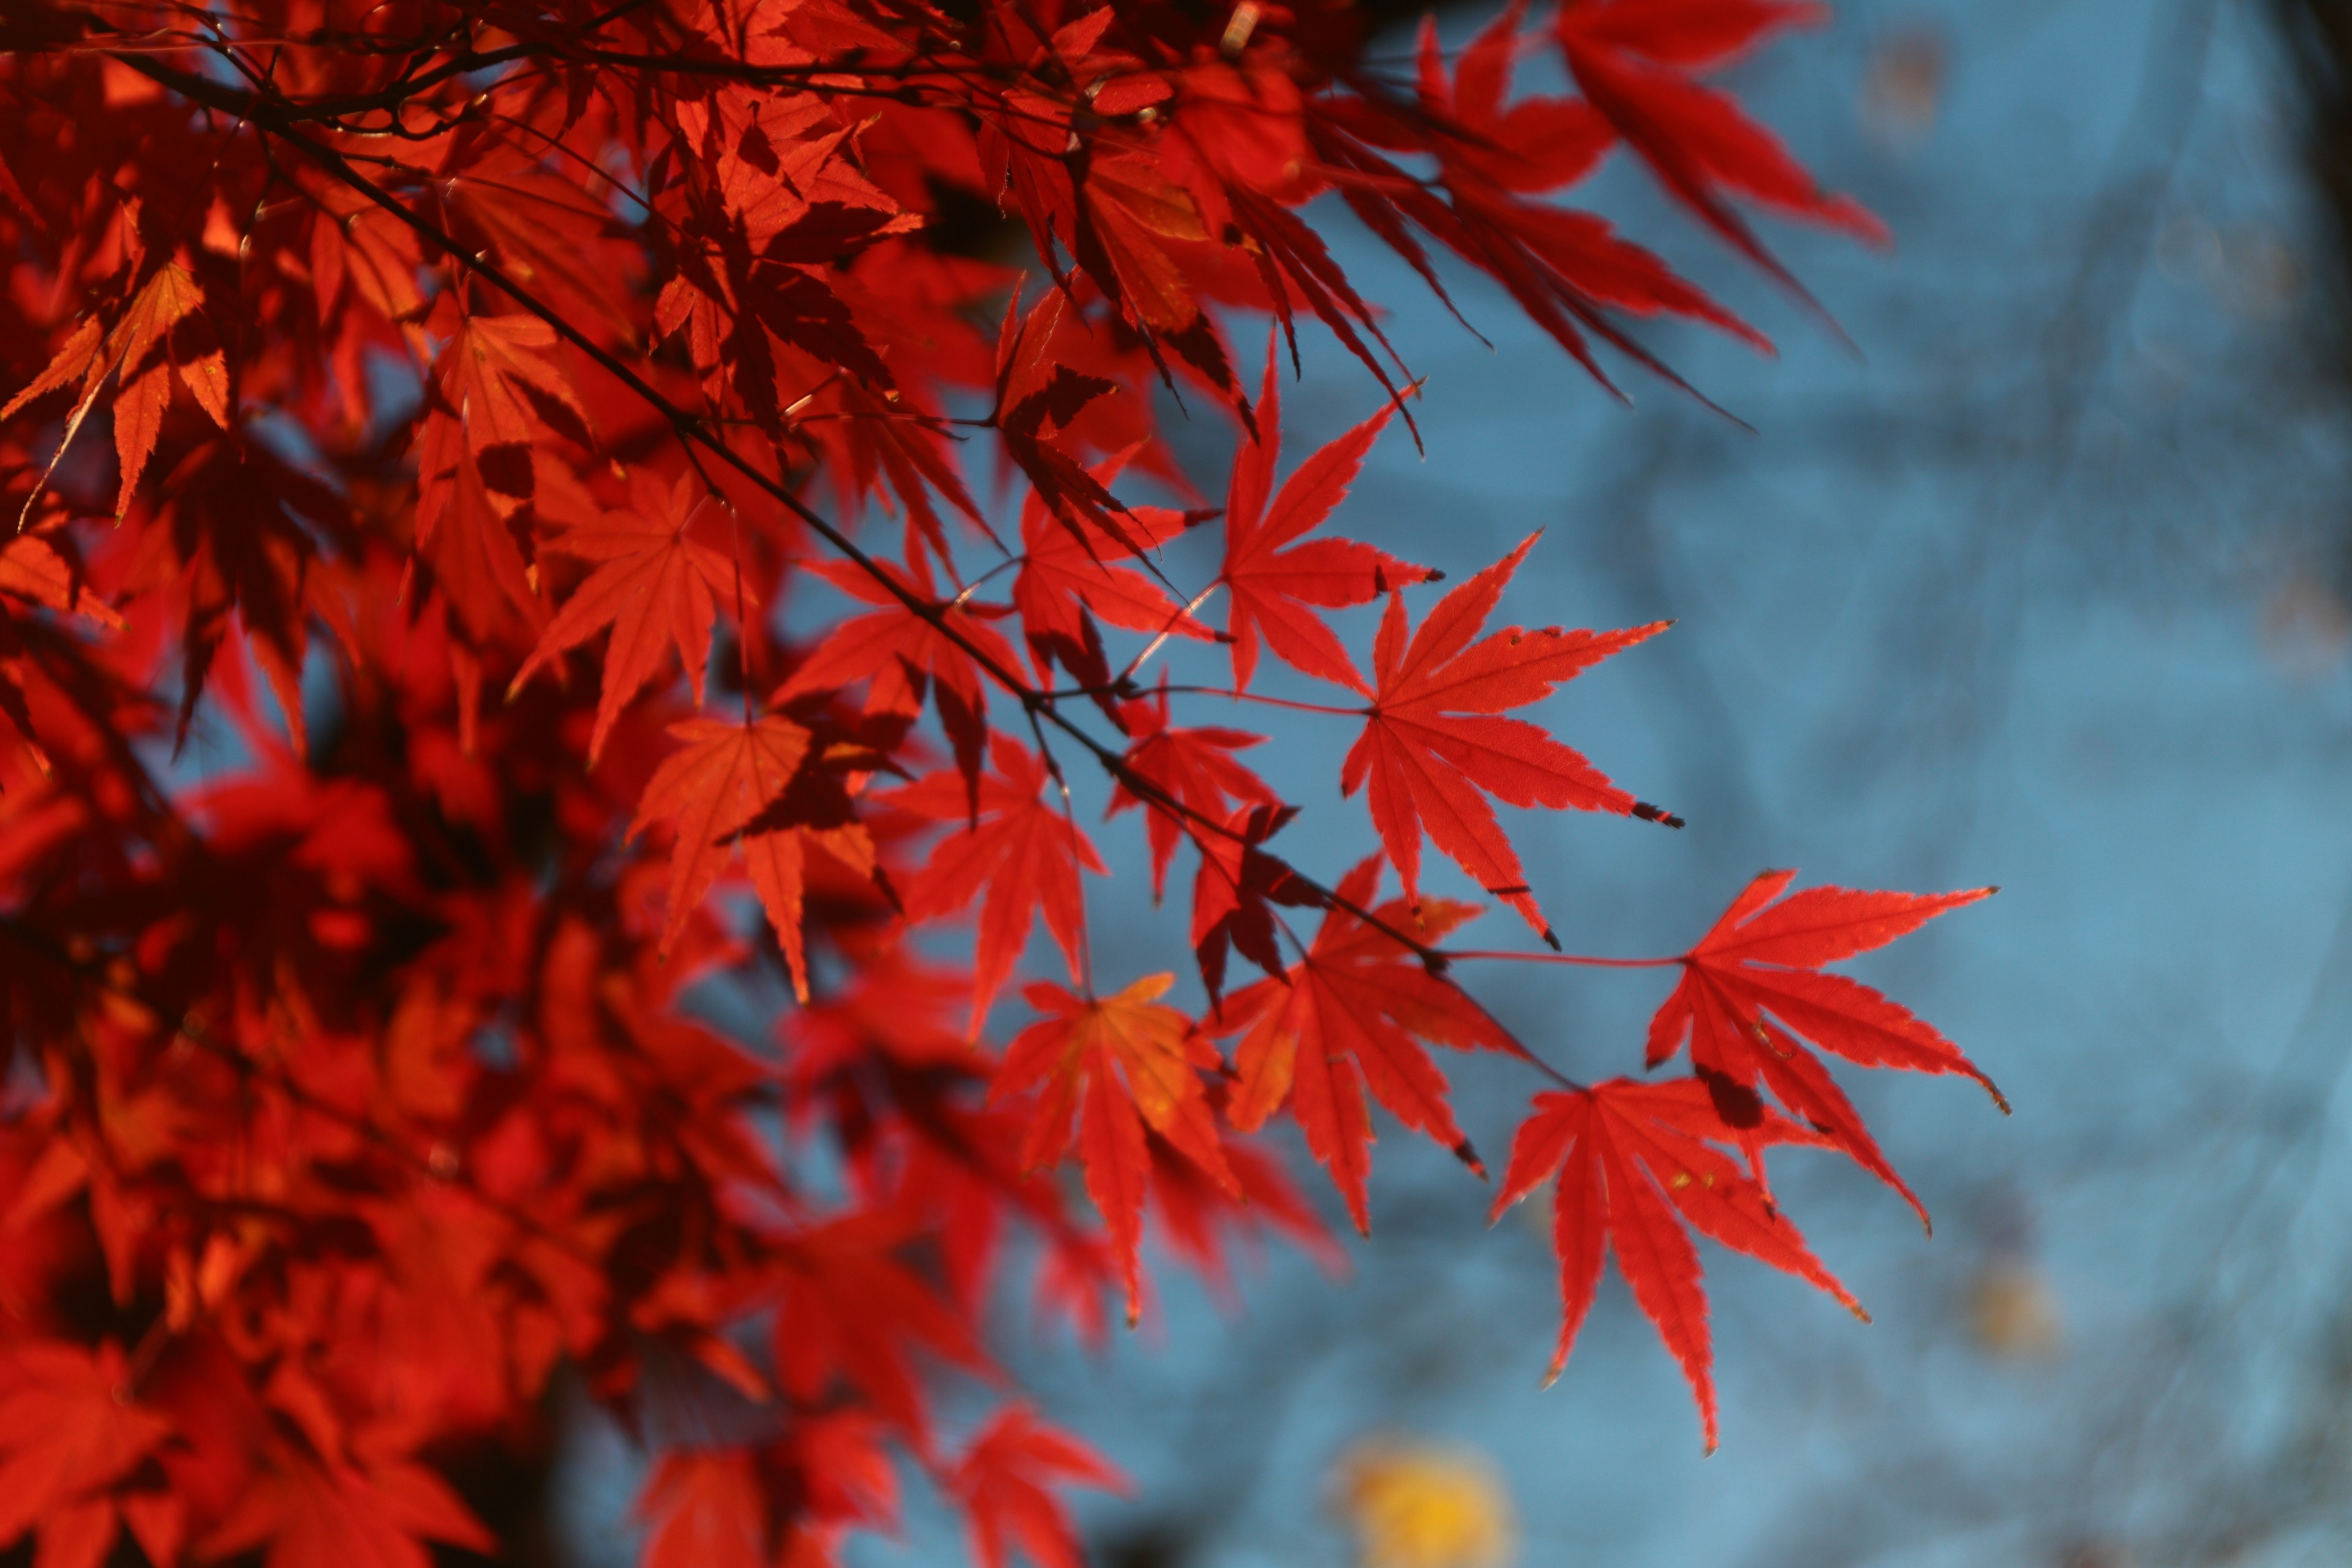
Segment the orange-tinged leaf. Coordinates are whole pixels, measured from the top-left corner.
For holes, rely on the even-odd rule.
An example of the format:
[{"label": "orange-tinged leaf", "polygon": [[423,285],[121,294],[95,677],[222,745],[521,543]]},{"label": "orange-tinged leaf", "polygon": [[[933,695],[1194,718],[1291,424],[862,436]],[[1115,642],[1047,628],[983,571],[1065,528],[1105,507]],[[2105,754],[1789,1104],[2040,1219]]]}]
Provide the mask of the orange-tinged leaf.
[{"label": "orange-tinged leaf", "polygon": [[1620,789],[1582,757],[1528,721],[1498,716],[1505,710],[1538,701],[1592,665],[1659,632],[1667,622],[1607,633],[1511,626],[1477,637],[1502,591],[1538,536],[1530,535],[1508,556],[1448,593],[1408,641],[1402,599],[1392,595],[1375,647],[1378,690],[1366,726],[1343,763],[1342,788],[1349,795],[1368,784],[1371,817],[1411,898],[1417,896],[1423,833],[1494,896],[1502,898],[1549,940],[1551,935],[1487,795],[1518,806],[1598,810],[1657,818],[1664,816]]},{"label": "orange-tinged leaf", "polygon": [[1691,1229],[1812,1283],[1867,1321],[1858,1303],[1817,1260],[1761,1184],[1716,1144],[1818,1142],[1803,1130],[1768,1111],[1756,1128],[1741,1133],[1724,1124],[1706,1086],[1695,1079],[1649,1084],[1618,1078],[1580,1090],[1540,1094],[1518,1132],[1492,1213],[1496,1216],[1555,1173],[1554,1241],[1560,1266],[1565,1317],[1546,1382],[1558,1377],[1593,1301],[1606,1249],[1616,1257],[1620,1270],[1694,1389],[1708,1452],[1716,1448],[1718,1433],[1706,1296]]},{"label": "orange-tinged leaf", "polygon": [[[771,715],[745,723],[698,718],[672,726],[671,733],[688,745],[664,761],[648,782],[630,832],[633,837],[656,821],[671,821],[677,832],[671,864],[668,912],[661,947],[666,954],[732,851],[731,840],[751,818],[785,792],[806,753],[810,733],[786,719]],[[760,883],[763,868],[753,859],[754,881]]]},{"label": "orange-tinged leaf", "polygon": [[1074,1110],[1088,1194],[1108,1225],[1121,1264],[1130,1324],[1140,1316],[1141,1287],[1139,1255],[1150,1160],[1143,1129],[1148,1125],[1235,1197],[1242,1190],[1226,1163],[1199,1073],[1220,1065],[1216,1052],[1196,1035],[1186,1015],[1160,1002],[1174,980],[1164,973],[1139,980],[1111,997],[1083,999],[1051,983],[1029,985],[1024,998],[1047,1016],[1015,1037],[990,1087],[991,1102],[1041,1089],[1023,1150],[1023,1163],[1031,1170],[1056,1163],[1068,1149]]}]

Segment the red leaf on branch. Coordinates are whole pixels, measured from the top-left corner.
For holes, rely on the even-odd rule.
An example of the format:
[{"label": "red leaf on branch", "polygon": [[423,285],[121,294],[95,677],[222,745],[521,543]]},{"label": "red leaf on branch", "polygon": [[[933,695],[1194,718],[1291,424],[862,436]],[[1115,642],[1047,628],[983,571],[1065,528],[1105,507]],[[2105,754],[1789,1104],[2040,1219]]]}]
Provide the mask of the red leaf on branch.
[{"label": "red leaf on branch", "polygon": [[[228,385],[224,355],[197,313],[203,303],[202,289],[185,268],[168,262],[149,277],[111,329],[101,332],[96,321],[85,320],[40,374],[0,407],[1,420],[35,400],[79,380],[81,387],[42,479],[53,473],[111,376],[115,386],[112,411],[121,480],[115,515],[123,515],[152,454],[170,400],[173,374],[219,426],[229,426]],[[18,526],[28,517],[41,488],[38,484],[25,503]]]},{"label": "red leaf on branch", "polygon": [[1492,895],[1503,899],[1552,941],[1515,854],[1486,795],[1519,806],[1580,809],[1664,817],[1617,787],[1581,756],[1527,721],[1496,715],[1540,700],[1589,667],[1664,629],[1664,622],[1614,632],[1507,627],[1473,641],[1538,535],[1530,535],[1509,556],[1448,593],[1407,643],[1407,622],[1401,598],[1392,595],[1375,646],[1378,692],[1364,731],[1345,759],[1341,788],[1349,795],[1368,783],[1370,813],[1410,898],[1416,898],[1423,832]]},{"label": "red leaf on branch", "polygon": [[51,1530],[85,1535],[102,1523],[110,1540],[111,1518],[66,1517],[70,1509],[100,1501],[105,1489],[124,1478],[172,1433],[170,1422],[131,1398],[131,1373],[118,1346],[104,1344],[94,1354],[68,1344],[32,1342],[0,1349],[0,1546],[14,1542],[30,1527],[42,1529],[44,1560],[68,1543],[49,1542]]},{"label": "red leaf on branch", "polygon": [[[785,793],[809,748],[809,731],[787,720],[773,715],[738,723],[698,718],[672,726],[671,733],[688,745],[665,760],[647,783],[630,832],[632,838],[656,821],[674,823],[677,837],[670,868],[668,910],[660,948],[667,954],[735,847],[729,841],[756,815]],[[789,926],[788,952],[798,945],[797,865],[792,869],[790,909],[782,908],[784,889],[762,861],[764,838],[753,838],[744,846],[757,886],[781,933]]]},{"label": "red leaf on branch", "polygon": [[1553,1238],[1561,1267],[1564,1325],[1545,1381],[1558,1378],[1594,1298],[1606,1249],[1613,1254],[1638,1303],[1684,1371],[1698,1404],[1707,1451],[1717,1447],[1717,1423],[1706,1298],[1691,1229],[1814,1284],[1867,1321],[1867,1314],[1816,1259],[1760,1184],[1715,1143],[1817,1142],[1801,1128],[1771,1114],[1745,1135],[1723,1125],[1706,1086],[1692,1079],[1654,1084],[1617,1079],[1584,1089],[1540,1094],[1517,1136],[1492,1215],[1496,1217],[1556,1172]]},{"label": "red leaf on branch", "polygon": [[1864,1066],[1966,1075],[1979,1081],[2005,1112],[2009,1107],[1990,1079],[1935,1028],[1871,987],[1819,967],[1885,945],[1944,912],[1988,897],[1990,888],[1936,895],[1859,891],[1832,887],[1809,889],[1782,898],[1796,872],[1783,869],[1757,876],[1682,962],[1683,974],[1650,1025],[1645,1059],[1653,1067],[1669,1058],[1688,1040],[1694,1066],[1708,1082],[1748,1092],[1765,1085],[1789,1111],[1815,1126],[1857,1162],[1895,1188],[1927,1223],[1926,1210],[1893,1170],[1832,1078],[1802,1041]]},{"label": "red leaf on branch", "polygon": [[1078,968],[1084,911],[1079,870],[1108,874],[1091,844],[1068,820],[1058,799],[1048,799],[1048,772],[1040,757],[1000,732],[990,739],[991,771],[979,781],[976,812],[957,772],[935,772],[915,784],[883,795],[882,801],[935,821],[970,822],[934,846],[922,870],[905,889],[904,903],[909,920],[931,919],[963,909],[984,891],[974,959],[972,1030],[976,1035],[994,997],[1025,945],[1038,913],[1075,973]]},{"label": "red leaf on branch", "polygon": [[807,568],[855,597],[882,608],[838,624],[773,695],[779,706],[804,696],[870,681],[863,709],[867,715],[919,715],[928,689],[969,790],[976,787],[988,730],[986,684],[993,679],[967,647],[985,657],[1008,676],[1017,676],[1021,661],[1009,642],[990,622],[1009,613],[1004,606],[984,603],[965,593],[940,600],[927,560],[918,552],[904,572],[883,562],[877,566],[933,611],[937,621],[919,615],[869,575],[845,563],[818,563]]},{"label": "red leaf on branch", "polygon": [[1775,0],[1581,0],[1559,9],[1556,29],[1570,70],[1588,100],[1653,170],[1667,190],[1748,259],[1804,298],[1802,288],[1761,243],[1728,197],[1744,196],[1783,214],[1841,228],[1874,244],[1887,244],[1890,237],[1884,224],[1853,199],[1823,192],[1773,133],[1748,117],[1729,94],[1700,84],[1691,75],[1740,58],[1772,31],[1825,19],[1823,6]]},{"label": "red leaf on branch", "polygon": [[1362,691],[1367,689],[1340,642],[1318,612],[1370,603],[1384,592],[1433,575],[1358,541],[1330,537],[1298,542],[1301,536],[1322,523],[1344,497],[1393,408],[1392,404],[1313,454],[1272,494],[1279,445],[1279,389],[1276,357],[1270,342],[1265,378],[1258,407],[1256,438],[1245,441],[1235,458],[1224,519],[1226,551],[1219,579],[1232,596],[1228,617],[1235,690],[1245,689],[1255,668],[1261,636],[1276,655],[1303,672]]},{"label": "red leaf on branch", "polygon": [[538,669],[609,626],[612,635],[604,658],[601,695],[587,754],[593,766],[623,708],[661,668],[666,645],[674,645],[699,705],[717,601],[740,586],[733,563],[715,550],[687,537],[700,508],[694,475],[684,475],[668,489],[641,469],[633,486],[634,510],[607,513],[596,526],[573,528],[550,542],[547,549],[598,563],[552,618],[508,689],[510,700]]},{"label": "red leaf on branch", "polygon": [[[1123,759],[1127,768],[1173,801],[1211,823],[1227,820],[1236,805],[1279,805],[1272,789],[1231,754],[1263,743],[1263,736],[1220,727],[1175,727],[1171,724],[1168,694],[1163,689],[1152,698],[1124,704],[1119,710],[1122,727],[1134,739]],[[1179,841],[1192,829],[1182,816],[1163,804],[1142,800],[1122,782],[1115,784],[1107,815],[1116,815],[1139,805],[1144,806],[1155,902],[1163,895],[1166,871]]]},{"label": "red leaf on branch", "polygon": [[[1287,1102],[1314,1154],[1328,1169],[1360,1231],[1369,1232],[1367,1184],[1372,1136],[1366,1090],[1407,1126],[1423,1132],[1482,1174],[1484,1168],[1452,1116],[1445,1080],[1422,1042],[1462,1049],[1484,1048],[1524,1055],[1516,1042],[1458,987],[1428,973],[1412,951],[1367,921],[1336,907],[1328,913],[1307,955],[1281,978],[1259,981],[1227,1000],[1219,1033],[1242,1033],[1234,1061],[1241,1079],[1228,1112],[1237,1129],[1254,1131]],[[1394,900],[1371,911],[1379,921],[1432,944],[1477,913],[1475,906],[1433,900]],[[1356,866],[1337,889],[1341,900],[1363,908],[1377,890],[1382,862],[1376,856]]]},{"label": "red leaf on branch", "polygon": [[1183,1013],[1158,1003],[1174,981],[1171,973],[1140,978],[1113,997],[1083,999],[1050,983],[1032,984],[1023,994],[1030,1005],[1048,1016],[1014,1038],[990,1088],[991,1103],[1041,1089],[1022,1152],[1023,1165],[1033,1170],[1058,1163],[1069,1148],[1074,1113],[1088,1194],[1107,1222],[1121,1263],[1130,1325],[1140,1316],[1141,1290],[1139,1254],[1150,1162],[1144,1131],[1147,1124],[1234,1197],[1242,1191],[1224,1160],[1199,1074],[1223,1065]]},{"label": "red leaf on branch", "polygon": [[968,1515],[973,1553],[981,1568],[1011,1568],[1011,1548],[1017,1546],[1037,1568],[1085,1568],[1078,1534],[1055,1489],[1076,1485],[1124,1494],[1132,1488],[1122,1473],[1076,1440],[1041,1422],[1028,1407],[1015,1405],[1000,1412],[974,1436],[951,1472],[949,1485]]}]

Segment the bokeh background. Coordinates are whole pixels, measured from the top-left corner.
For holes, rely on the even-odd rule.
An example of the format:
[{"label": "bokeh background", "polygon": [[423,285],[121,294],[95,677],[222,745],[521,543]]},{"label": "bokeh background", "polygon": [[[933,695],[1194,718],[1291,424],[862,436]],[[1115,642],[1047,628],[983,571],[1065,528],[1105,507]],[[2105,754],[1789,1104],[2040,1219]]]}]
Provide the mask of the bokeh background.
[{"label": "bokeh background", "polygon": [[[1171,1272],[1147,1328],[1096,1353],[1009,1310],[996,1338],[1017,1381],[1136,1479],[1138,1496],[1087,1510],[1097,1568],[1370,1568],[2280,1564],[2352,1561],[2352,1173],[2336,1089],[2352,1046],[2352,438],[2332,130],[2339,0],[1846,0],[1831,26],[1740,69],[1738,89],[1831,185],[1861,195],[1898,234],[1891,256],[1779,228],[1769,237],[1853,342],[1728,259],[1624,170],[1602,176],[1591,204],[1711,286],[1781,344],[1777,361],[1693,331],[1645,339],[1753,433],[1629,369],[1630,410],[1608,399],[1491,290],[1454,279],[1482,345],[1335,210],[1336,247],[1426,386],[1423,458],[1392,431],[1341,516],[1345,530],[1459,575],[1545,530],[1503,609],[1515,621],[1604,626],[1674,616],[1675,631],[1578,682],[1546,716],[1621,782],[1690,818],[1681,835],[1623,820],[1522,818],[1513,833],[1570,949],[1627,955],[1680,952],[1760,868],[1865,887],[2005,889],[1855,969],[1935,1020],[2004,1087],[2011,1118],[1963,1081],[1845,1077],[1888,1152],[1937,1217],[1931,1241],[1895,1197],[1843,1161],[1790,1154],[1774,1167],[1782,1202],[1877,1320],[1865,1328],[1796,1282],[1709,1248],[1724,1446],[1707,1458],[1678,1372],[1613,1280],[1559,1384],[1538,1389],[1559,1301],[1538,1217],[1484,1225],[1490,1193],[1441,1152],[1385,1125],[1369,1242],[1349,1242],[1343,1279],[1277,1246],[1224,1304]],[[1551,1060],[1586,1079],[1633,1069],[1665,975],[1503,968],[1473,976],[1477,993]],[[589,1567],[628,1562],[628,1443],[583,1416],[559,1499],[566,1556]],[[1280,714],[1272,778],[1309,809],[1284,843],[1301,865],[1332,871],[1371,847],[1360,805],[1334,800],[1315,719]],[[1378,395],[1329,343],[1309,343],[1309,375],[1287,393],[1294,457],[1372,410]],[[1507,1061],[1448,1062],[1473,1140],[1498,1156],[1535,1083]],[[1177,910],[1095,931],[1107,973],[1163,967],[1182,939]],[[858,1546],[861,1568],[958,1561],[953,1523],[917,1500],[906,1538]],[[1180,434],[1209,472],[1232,437],[1202,420]],[[1117,830],[1097,837],[1139,900],[1141,859]],[[1457,4],[1440,25],[1458,43],[1489,13]],[[1302,1150],[1301,1184],[1345,1227]]]}]

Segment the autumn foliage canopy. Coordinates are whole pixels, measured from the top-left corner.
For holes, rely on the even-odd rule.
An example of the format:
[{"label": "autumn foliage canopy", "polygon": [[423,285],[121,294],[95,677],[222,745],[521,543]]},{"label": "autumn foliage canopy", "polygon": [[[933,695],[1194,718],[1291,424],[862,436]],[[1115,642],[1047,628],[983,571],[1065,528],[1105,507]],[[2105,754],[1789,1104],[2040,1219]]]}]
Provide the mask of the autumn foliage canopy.
[{"label": "autumn foliage canopy", "polygon": [[[1562,955],[1496,805],[1678,824],[1543,727],[1548,696],[1663,631],[1509,625],[1508,586],[1530,552],[1463,562],[1436,533],[1411,562],[1347,536],[1345,499],[1374,442],[1414,441],[1419,385],[1323,236],[1357,225],[1427,282],[1483,272],[1591,378],[1675,379],[1639,334],[1664,316],[1761,342],[1746,323],[1563,194],[1612,159],[1643,170],[1698,226],[1801,299],[1750,223],[1759,213],[1883,237],[1708,78],[1817,10],[1788,0],[1517,0],[1463,48],[1372,54],[1373,11],[1331,0],[52,0],[0,13],[0,1542],[50,1568],[262,1560],[271,1568],[419,1568],[437,1548],[495,1555],[518,1521],[481,1478],[544,1462],[557,1382],[605,1406],[647,1446],[644,1552],[654,1568],[821,1568],[853,1531],[888,1529],[911,1477],[965,1511],[977,1562],[1074,1568],[1066,1490],[1125,1482],[1004,1384],[982,1330],[992,1302],[1098,1333],[1149,1309],[1150,1261],[1222,1279],[1235,1239],[1267,1231],[1328,1250],[1311,1177],[1365,1228],[1375,1109],[1482,1169],[1439,1068],[1483,1052],[1536,1094],[1497,1181],[1497,1206],[1549,1185],[1570,1349],[1611,1255],[1717,1429],[1698,1235],[1848,1297],[1769,1196],[1767,1159],[1788,1143],[1838,1150],[1916,1205],[1825,1061],[1984,1077],[1927,1022],[1829,966],[1971,900],[1756,881],[1678,958]],[[1666,990],[1624,1078],[1573,1082],[1479,1005],[1474,971],[1516,960],[1556,979]],[[1257,759],[1318,745],[1340,763],[1311,806],[1363,834],[1359,864],[1302,865]],[[1190,914],[1190,947],[1150,973],[1105,973],[1089,939],[1161,894]],[[1352,387],[1363,421],[1318,451],[1283,450],[1283,385],[1308,364]],[[1179,464],[1170,420],[1231,440],[1227,472]],[[1098,837],[1136,834],[1151,887],[1108,881]],[[1514,66],[1542,54],[1565,92],[1514,92]],[[1280,706],[1283,743],[1242,726]]]}]

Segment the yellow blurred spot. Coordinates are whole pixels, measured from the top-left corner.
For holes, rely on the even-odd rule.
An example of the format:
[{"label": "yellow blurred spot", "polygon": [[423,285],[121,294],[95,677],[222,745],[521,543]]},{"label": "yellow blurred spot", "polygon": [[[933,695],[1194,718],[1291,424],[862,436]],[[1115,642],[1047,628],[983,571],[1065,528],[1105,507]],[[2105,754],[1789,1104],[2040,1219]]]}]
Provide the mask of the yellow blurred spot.
[{"label": "yellow blurred spot", "polygon": [[1360,1568],[1502,1568],[1515,1556],[1516,1534],[1508,1492],[1491,1463],[1475,1451],[1375,1437],[1360,1444],[1340,1458],[1335,1469],[1341,1510],[1359,1540]]},{"label": "yellow blurred spot", "polygon": [[1969,1293],[1969,1314],[1973,1335],[1985,1352],[2002,1359],[2032,1360],[2052,1356],[2062,1347],[2063,1324],[2056,1297],[2045,1279],[2029,1264],[2018,1259],[1996,1259],[1988,1263],[1979,1273]]}]

